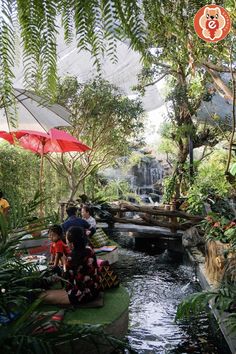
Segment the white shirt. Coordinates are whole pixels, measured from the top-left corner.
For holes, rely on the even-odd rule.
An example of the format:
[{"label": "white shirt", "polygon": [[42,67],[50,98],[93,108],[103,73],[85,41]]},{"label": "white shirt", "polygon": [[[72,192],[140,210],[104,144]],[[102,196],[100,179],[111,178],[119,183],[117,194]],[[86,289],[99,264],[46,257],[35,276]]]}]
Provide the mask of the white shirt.
[{"label": "white shirt", "polygon": [[91,216],[87,219],[84,218],[84,220],[86,220],[91,226],[92,227],[96,229],[96,220]]}]

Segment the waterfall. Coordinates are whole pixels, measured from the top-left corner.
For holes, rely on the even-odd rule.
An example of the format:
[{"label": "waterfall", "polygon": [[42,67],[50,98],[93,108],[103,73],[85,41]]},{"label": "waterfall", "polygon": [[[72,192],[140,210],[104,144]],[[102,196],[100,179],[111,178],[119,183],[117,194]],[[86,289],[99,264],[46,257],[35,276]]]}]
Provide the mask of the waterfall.
[{"label": "waterfall", "polygon": [[[127,171],[122,170],[122,168],[109,168],[103,171],[103,175],[109,179],[118,180],[125,180],[129,182],[132,191],[140,195],[145,194],[154,193],[161,194],[161,189],[162,180],[165,174],[165,168],[161,161],[150,155],[147,155],[143,153],[140,158],[138,162],[134,165]],[[124,164],[124,163],[128,162],[128,158],[126,156],[119,160]],[[155,188],[155,184],[156,186],[161,186]]]},{"label": "waterfall", "polygon": [[[162,164],[157,160],[153,157],[148,157],[144,156],[137,165],[133,166],[131,170],[131,174],[136,177],[134,181],[132,182],[136,183],[136,186],[135,191],[139,194],[147,194],[151,192],[156,192],[154,188],[155,183],[160,182],[161,182],[164,174],[164,168]],[[134,184],[133,187],[135,186]]]}]

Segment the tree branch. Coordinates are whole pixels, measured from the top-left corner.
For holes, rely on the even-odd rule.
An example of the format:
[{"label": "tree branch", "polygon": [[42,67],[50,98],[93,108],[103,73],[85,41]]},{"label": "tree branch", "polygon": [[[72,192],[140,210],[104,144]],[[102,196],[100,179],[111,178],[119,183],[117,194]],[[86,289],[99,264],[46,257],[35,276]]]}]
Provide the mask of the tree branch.
[{"label": "tree branch", "polygon": [[171,71],[165,73],[156,80],[150,83],[144,85],[144,87],[152,86],[153,85],[157,83],[163,79],[163,78],[171,73]]},{"label": "tree branch", "polygon": [[218,89],[219,88],[224,94],[224,98],[227,100],[233,101],[233,94],[229,87],[226,85],[218,73],[217,74],[214,70],[207,68],[209,67],[205,67],[207,71],[208,71],[212,78],[214,83]]},{"label": "tree branch", "polygon": [[[231,73],[231,68],[229,67],[224,66],[216,65],[210,62],[206,62],[202,63],[202,65],[208,68],[218,72],[225,73]],[[236,73],[236,70],[232,70],[232,73]]]}]

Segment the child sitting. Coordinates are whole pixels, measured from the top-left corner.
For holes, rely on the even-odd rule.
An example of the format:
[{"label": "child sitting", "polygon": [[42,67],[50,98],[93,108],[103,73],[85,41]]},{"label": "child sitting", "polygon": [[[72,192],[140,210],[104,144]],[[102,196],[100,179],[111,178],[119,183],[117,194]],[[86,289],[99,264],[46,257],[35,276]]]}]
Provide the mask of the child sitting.
[{"label": "child sitting", "polygon": [[81,214],[83,219],[89,223],[91,227],[93,227],[96,231],[96,221],[94,217],[92,217],[91,212],[91,210],[89,206],[85,205],[83,205],[81,209]]},{"label": "child sitting", "polygon": [[62,241],[63,235],[63,230],[61,226],[59,225],[54,225],[49,227],[49,237],[52,242],[51,241],[50,250],[51,257],[50,259],[50,263],[53,267],[53,271],[57,273],[59,275],[61,274],[60,265],[64,266],[63,267],[64,272],[65,271],[66,261],[66,257],[70,252],[66,244]]}]

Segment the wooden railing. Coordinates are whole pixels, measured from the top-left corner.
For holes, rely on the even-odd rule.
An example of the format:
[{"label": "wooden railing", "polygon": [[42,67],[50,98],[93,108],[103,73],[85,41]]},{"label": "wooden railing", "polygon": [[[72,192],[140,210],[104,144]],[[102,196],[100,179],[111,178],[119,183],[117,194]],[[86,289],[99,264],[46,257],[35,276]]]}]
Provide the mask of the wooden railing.
[{"label": "wooden railing", "polygon": [[[185,230],[197,224],[205,217],[201,215],[193,215],[176,209],[174,204],[167,204],[162,206],[148,205],[138,205],[129,203],[125,201],[120,201],[118,202],[109,204],[109,214],[110,212],[109,224],[120,223],[127,223],[136,225],[151,226],[157,226],[167,228],[174,232],[178,230]],[[67,203],[60,203],[60,212],[61,220],[64,220],[65,210]],[[139,215],[139,219],[133,218],[126,218],[124,214],[127,212],[133,212],[138,215]],[[98,221],[107,221],[107,219],[100,218]]]},{"label": "wooden railing", "polygon": [[[168,228],[173,232],[177,230],[185,230],[197,224],[205,217],[201,215],[193,215],[179,210],[175,210],[173,205],[154,206],[138,205],[131,204],[124,201],[121,201],[115,205],[111,204],[109,211],[112,215],[112,222],[127,223],[136,225],[151,226],[156,226]],[[121,216],[128,212],[134,212],[139,215],[140,219],[134,219],[128,218]]]}]

